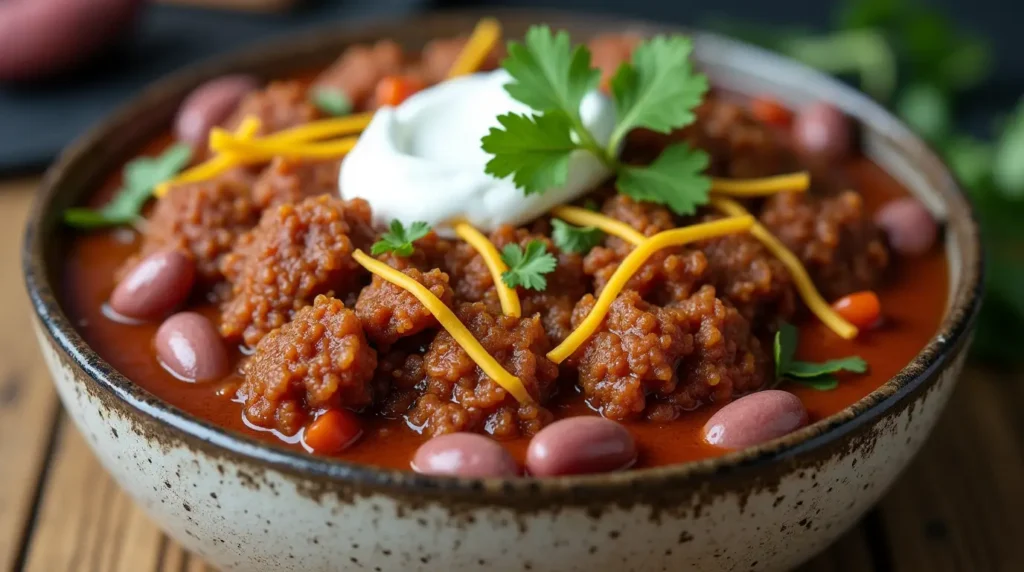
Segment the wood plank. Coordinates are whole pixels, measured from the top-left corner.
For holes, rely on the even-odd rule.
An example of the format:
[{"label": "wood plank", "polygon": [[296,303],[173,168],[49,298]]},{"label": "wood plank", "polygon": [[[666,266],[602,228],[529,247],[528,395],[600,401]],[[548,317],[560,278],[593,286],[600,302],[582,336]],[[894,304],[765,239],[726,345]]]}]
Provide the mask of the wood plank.
[{"label": "wood plank", "polygon": [[0,270],[0,324],[0,386],[0,571],[15,567],[32,520],[33,507],[59,407],[55,392],[39,353],[34,336],[24,334],[31,331],[31,316],[20,270],[20,253],[25,217],[39,179],[31,178],[0,183]]},{"label": "wood plank", "polygon": [[835,543],[823,552],[799,568],[797,572],[870,572],[877,569],[872,560],[871,548],[868,541],[868,534],[865,523],[863,521],[844,535]]},{"label": "wood plank", "polygon": [[978,369],[969,369],[952,398],[950,406],[922,453],[912,464],[907,473],[881,502],[881,513],[892,551],[894,571],[928,571],[983,570],[992,572],[1018,570],[1024,555],[1024,521],[1019,517],[1024,511],[1024,448],[1017,430],[1019,422],[1012,420],[1024,406],[1019,388],[1024,381],[1022,376],[997,375]]}]

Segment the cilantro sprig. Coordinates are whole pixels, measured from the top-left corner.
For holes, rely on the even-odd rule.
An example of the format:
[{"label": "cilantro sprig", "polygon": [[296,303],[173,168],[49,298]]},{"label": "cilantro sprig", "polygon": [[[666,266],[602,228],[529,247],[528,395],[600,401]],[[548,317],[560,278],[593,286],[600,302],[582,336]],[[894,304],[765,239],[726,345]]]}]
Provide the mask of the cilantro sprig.
[{"label": "cilantro sprig", "polygon": [[92,209],[76,207],[65,210],[63,216],[64,224],[81,229],[95,229],[134,223],[140,216],[142,209],[150,198],[156,186],[171,179],[187,166],[191,160],[192,150],[188,145],[178,144],[170,147],[158,157],[143,157],[135,159],[126,164],[123,170],[123,187],[117,192],[109,203],[98,209]]},{"label": "cilantro sprig", "polygon": [[338,117],[351,114],[353,110],[353,104],[351,100],[345,92],[339,89],[326,87],[321,87],[313,90],[310,95],[311,102],[321,111],[326,114],[331,116]]},{"label": "cilantro sprig", "polygon": [[798,345],[798,331],[796,327],[790,324],[783,322],[780,326],[774,341],[775,372],[777,380],[787,379],[793,382],[823,391],[834,389],[838,386],[838,379],[835,374],[844,371],[863,374],[867,371],[867,363],[858,356],[852,356],[820,362],[806,362],[793,359]]},{"label": "cilantro sprig", "polygon": [[389,252],[402,257],[410,257],[414,251],[414,242],[424,237],[430,232],[431,228],[428,223],[420,221],[411,223],[407,229],[398,219],[393,219],[389,226],[389,231],[382,234],[381,239],[372,245],[371,254],[375,256]]},{"label": "cilantro sprig", "polygon": [[501,250],[501,260],[510,268],[502,274],[502,280],[505,285],[511,288],[520,287],[541,291],[545,290],[547,286],[545,275],[551,272],[556,268],[557,262],[553,255],[547,252],[545,244],[537,239],[527,243],[525,250],[516,244],[508,244]]},{"label": "cilantro sprig", "polygon": [[591,66],[591,54],[585,45],[572,46],[566,31],[553,32],[548,26],[533,26],[527,31],[523,43],[509,42],[507,58],[501,63],[513,79],[505,87],[510,96],[533,109],[535,114],[506,113],[481,141],[483,150],[492,156],[485,172],[500,178],[511,177],[514,184],[528,195],[566,184],[572,154],[582,151],[591,154],[617,176],[618,191],[639,200],[664,204],[678,214],[692,214],[698,205],[706,204],[710,181],[703,173],[709,163],[707,155],[684,144],[669,146],[650,166],[624,165],[616,155],[629,132],[640,127],[665,134],[694,122],[694,111],[709,88],[706,77],[696,72],[689,60],[693,44],[682,36],[659,36],[643,42],[634,50],[631,62],[623,63],[612,78],[611,89],[618,120],[606,144],[601,144],[585,126],[579,112],[584,96],[597,87],[601,72]]},{"label": "cilantro sprig", "polygon": [[552,219],[552,240],[559,249],[565,252],[584,254],[588,253],[591,249],[601,243],[604,237],[604,232],[594,227],[579,227],[565,222],[559,219]]}]

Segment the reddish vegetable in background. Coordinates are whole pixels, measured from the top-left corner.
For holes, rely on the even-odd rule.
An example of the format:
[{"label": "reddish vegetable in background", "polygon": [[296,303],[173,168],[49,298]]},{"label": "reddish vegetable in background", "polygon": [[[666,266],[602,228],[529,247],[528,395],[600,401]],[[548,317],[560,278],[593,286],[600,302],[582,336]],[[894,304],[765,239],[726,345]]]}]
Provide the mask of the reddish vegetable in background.
[{"label": "reddish vegetable in background", "polygon": [[142,0],[7,0],[0,3],[0,81],[18,81],[39,78],[67,68],[94,54],[114,40],[134,21]]}]

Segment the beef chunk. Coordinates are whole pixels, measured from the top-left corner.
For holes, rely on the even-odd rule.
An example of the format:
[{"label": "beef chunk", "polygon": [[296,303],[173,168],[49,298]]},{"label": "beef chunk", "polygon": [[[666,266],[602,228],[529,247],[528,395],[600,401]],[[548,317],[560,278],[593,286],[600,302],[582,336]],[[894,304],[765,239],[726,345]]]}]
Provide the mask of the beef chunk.
[{"label": "beef chunk", "polygon": [[245,370],[245,378],[237,393],[244,403],[244,412],[248,421],[258,426],[279,431],[285,435],[295,435],[318,410],[342,408],[359,409],[369,406],[374,396],[371,381],[377,366],[376,352],[368,345],[358,318],[338,300],[319,295],[313,304],[297,312],[291,321],[266,335],[259,343]]},{"label": "beef chunk", "polygon": [[[361,322],[367,335],[373,342],[386,346],[393,344],[401,338],[414,335],[427,329],[439,327],[436,318],[408,291],[374,275],[371,284],[362,290],[355,305],[355,311]],[[448,276],[439,270],[435,270],[425,273],[413,268],[402,271],[407,275],[423,285],[446,304],[451,306],[454,293],[448,283]]]}]

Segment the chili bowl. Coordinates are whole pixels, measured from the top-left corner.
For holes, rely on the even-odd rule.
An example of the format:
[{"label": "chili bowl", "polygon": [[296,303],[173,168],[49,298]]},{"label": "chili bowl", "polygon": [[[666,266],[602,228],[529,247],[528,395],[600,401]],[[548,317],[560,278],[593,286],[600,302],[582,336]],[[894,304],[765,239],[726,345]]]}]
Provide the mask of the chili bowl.
[{"label": "chili bowl", "polygon": [[86,343],[67,316],[59,297],[60,263],[70,236],[61,226],[60,213],[100,186],[103,178],[169,124],[179,103],[194,87],[216,76],[242,72],[268,77],[329,62],[349,44],[398,37],[411,49],[435,37],[465,33],[483,13],[439,13],[408,20],[329,27],[198,65],[155,84],[67,148],[45,176],[26,229],[23,263],[38,338],[64,406],[106,469],[161,527],[185,546],[224,570],[573,570],[783,570],[824,549],[876,502],[922,445],[949,398],[962,367],[982,292],[982,255],[971,207],[938,157],[893,116],[856,90],[789,60],[717,35],[642,22],[553,12],[497,12],[509,36],[520,36],[530,24],[544,22],[567,29],[578,39],[608,31],[685,32],[695,39],[695,58],[716,86],[743,94],[767,94],[793,106],[824,99],[860,122],[862,151],[912,191],[944,223],[951,292],[939,331],[903,370],[871,394],[842,411],[774,441],[705,461],[607,474],[543,479],[457,479],[380,469],[302,454],[235,434],[164,403],[116,371]]}]

